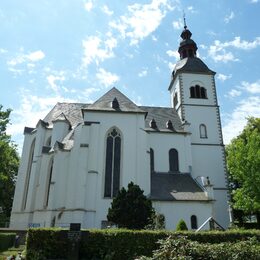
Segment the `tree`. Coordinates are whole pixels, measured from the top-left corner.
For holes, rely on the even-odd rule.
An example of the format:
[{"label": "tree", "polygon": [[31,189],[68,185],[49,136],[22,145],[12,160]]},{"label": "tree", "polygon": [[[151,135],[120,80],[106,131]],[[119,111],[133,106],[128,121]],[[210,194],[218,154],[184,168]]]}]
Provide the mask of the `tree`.
[{"label": "tree", "polygon": [[118,195],[114,198],[108,211],[107,219],[112,222],[116,224],[120,227],[131,229],[143,229],[148,223],[154,212],[151,201],[143,194],[144,191],[140,189],[140,187],[132,182],[128,184],[128,191],[123,187],[118,193]]},{"label": "tree", "polygon": [[18,170],[19,158],[16,149],[16,145],[11,141],[11,137],[5,133],[8,125],[10,121],[10,116],[11,110],[9,109],[2,111],[3,107],[4,106],[0,105],[0,209],[1,207],[0,216],[0,222],[7,221],[10,216],[12,205],[13,196],[14,192],[16,175]]},{"label": "tree", "polygon": [[187,226],[184,220],[182,218],[178,223],[176,227],[176,231],[184,231],[188,230]]},{"label": "tree", "polygon": [[233,139],[226,149],[227,155],[227,166],[230,177],[230,181],[232,185],[232,193],[233,206],[234,208],[250,214],[255,213],[257,216],[257,221],[260,226],[260,118],[256,118],[250,117],[247,122],[247,124],[241,134],[237,137]]},{"label": "tree", "polygon": [[165,229],[165,216],[162,214],[158,213],[154,211],[154,212],[151,217],[148,225],[144,227],[146,228],[144,229],[153,230],[160,230]]}]

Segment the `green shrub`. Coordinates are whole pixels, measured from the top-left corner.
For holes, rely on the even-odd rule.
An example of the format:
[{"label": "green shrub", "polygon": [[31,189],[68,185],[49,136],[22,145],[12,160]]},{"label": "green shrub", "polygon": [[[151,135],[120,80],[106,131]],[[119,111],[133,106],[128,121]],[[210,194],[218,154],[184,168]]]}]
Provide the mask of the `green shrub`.
[{"label": "green shrub", "polygon": [[27,234],[26,249],[26,253],[27,259],[38,259],[53,258],[51,259],[63,258],[67,256],[68,250],[67,231],[59,229],[52,228],[48,229],[41,228],[37,229],[29,229]]},{"label": "green shrub", "polygon": [[184,220],[182,218],[178,223],[176,227],[176,231],[184,231],[188,230],[187,226]]},{"label": "green shrub", "polygon": [[14,245],[14,242],[16,234],[14,233],[0,233],[0,252],[5,250]]},{"label": "green shrub", "polygon": [[158,248],[157,241],[168,236],[167,232],[146,231],[136,231],[120,229],[110,229],[106,230],[99,230],[91,231],[88,233],[83,234],[82,240],[80,248],[80,257],[84,259],[133,259],[138,256],[142,255],[146,255],[151,256],[153,251]]},{"label": "green shrub", "polygon": [[[257,258],[248,258],[246,254],[253,255],[254,249],[259,253],[260,230],[246,230],[240,231],[236,230],[230,231],[206,231],[196,233],[192,231],[184,231],[178,232],[162,231],[144,230],[140,231],[121,229],[107,229],[105,230],[88,230],[82,231],[80,246],[79,251],[80,259],[127,259],[131,260],[143,255],[149,257],[153,256],[153,251],[159,248],[158,240],[164,240],[171,235],[173,241],[169,241],[169,245],[176,245],[184,251],[179,252],[201,256],[205,254],[208,258],[194,258],[195,259],[220,259],[218,258],[209,258],[213,256],[208,256],[209,252],[215,252],[215,257],[227,254],[232,255],[233,259],[242,259],[243,254],[246,259],[259,259]],[[27,239],[27,259],[63,259],[67,257],[70,246],[67,237],[67,230],[57,229],[29,229]],[[229,252],[225,251],[225,247],[232,250]],[[184,235],[186,240],[181,239]],[[250,239],[253,239],[251,244]]]},{"label": "green shrub", "polygon": [[129,182],[127,190],[123,187],[113,199],[111,206],[108,210],[107,219],[112,222],[116,224],[121,228],[126,228],[135,230],[137,229],[139,230],[144,229],[145,226],[149,224],[149,221],[154,214],[154,210],[152,206],[152,202],[143,194],[144,192],[140,187],[132,182]]},{"label": "green shrub", "polygon": [[224,260],[231,260],[238,259],[236,260],[253,259],[260,259],[260,247],[258,242],[254,237],[248,240],[235,243],[203,244],[199,243],[196,241],[192,241],[182,236],[178,238],[170,236],[167,239],[159,241],[160,247],[159,249],[154,251],[153,256],[151,257],[144,256],[139,258],[139,260],[170,260],[181,259],[190,260],[195,259],[202,260]]}]

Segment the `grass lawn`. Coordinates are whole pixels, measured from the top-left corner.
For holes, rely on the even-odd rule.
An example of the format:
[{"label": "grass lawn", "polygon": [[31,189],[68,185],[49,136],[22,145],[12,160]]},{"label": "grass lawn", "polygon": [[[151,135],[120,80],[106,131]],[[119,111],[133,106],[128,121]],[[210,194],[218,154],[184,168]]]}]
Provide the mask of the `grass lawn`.
[{"label": "grass lawn", "polygon": [[19,254],[17,253],[22,253],[23,250],[24,252],[25,246],[26,245],[20,245],[19,248],[13,248],[15,247],[10,248],[6,251],[0,252],[0,260],[6,260],[7,258],[8,257],[12,255],[16,256]]}]

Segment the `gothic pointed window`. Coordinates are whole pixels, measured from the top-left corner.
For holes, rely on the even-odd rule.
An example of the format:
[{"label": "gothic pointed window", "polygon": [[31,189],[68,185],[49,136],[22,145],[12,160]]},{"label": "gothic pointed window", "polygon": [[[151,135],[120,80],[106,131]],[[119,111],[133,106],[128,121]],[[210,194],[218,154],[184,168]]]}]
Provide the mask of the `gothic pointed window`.
[{"label": "gothic pointed window", "polygon": [[115,197],[117,194],[119,190],[120,186],[120,175],[121,153],[121,136],[119,132],[116,128],[114,128],[108,133],[106,141],[106,152],[105,173],[105,182],[104,197]]},{"label": "gothic pointed window", "polygon": [[176,149],[173,148],[169,150],[169,171],[172,172],[178,172],[179,170],[178,152]]},{"label": "gothic pointed window", "polygon": [[30,150],[28,162],[27,171],[25,179],[24,193],[23,198],[22,206],[22,210],[25,210],[26,208],[28,196],[29,187],[31,174],[33,161],[35,146],[35,137],[31,145]]},{"label": "gothic pointed window", "polygon": [[197,219],[196,215],[192,215],[191,218],[191,229],[197,229],[198,227],[197,223]]},{"label": "gothic pointed window", "polygon": [[207,138],[207,129],[205,124],[200,124],[199,128],[200,134],[200,138]]},{"label": "gothic pointed window", "polygon": [[151,147],[150,149],[150,172],[153,173],[154,171],[154,151]]},{"label": "gothic pointed window", "polygon": [[49,204],[50,190],[52,182],[53,166],[53,159],[51,159],[49,166],[49,168],[47,176],[47,184],[46,195],[44,205],[44,207],[48,207]]}]

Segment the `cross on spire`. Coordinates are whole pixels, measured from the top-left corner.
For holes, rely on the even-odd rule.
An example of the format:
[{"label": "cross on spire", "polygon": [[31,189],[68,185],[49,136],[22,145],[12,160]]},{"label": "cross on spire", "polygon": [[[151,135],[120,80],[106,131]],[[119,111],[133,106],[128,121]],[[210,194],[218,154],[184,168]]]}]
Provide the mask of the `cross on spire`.
[{"label": "cross on spire", "polygon": [[187,29],[186,20],[185,13],[183,9],[183,13],[184,27],[185,31]]}]

